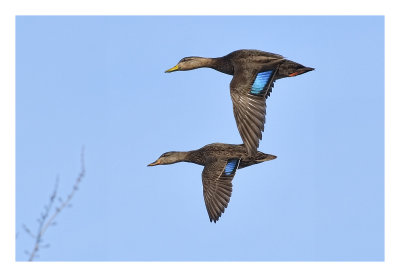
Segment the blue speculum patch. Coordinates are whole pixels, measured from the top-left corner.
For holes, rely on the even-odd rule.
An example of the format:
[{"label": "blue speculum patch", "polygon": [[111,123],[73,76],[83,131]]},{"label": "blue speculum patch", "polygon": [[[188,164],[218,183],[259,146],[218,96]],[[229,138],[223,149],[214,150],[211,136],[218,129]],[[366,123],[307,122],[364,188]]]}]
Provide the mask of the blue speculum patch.
[{"label": "blue speculum patch", "polygon": [[238,159],[231,159],[233,160],[229,160],[225,168],[224,174],[225,173],[227,175],[231,175],[236,169],[239,161]]},{"label": "blue speculum patch", "polygon": [[256,78],[252,86],[251,91],[250,93],[253,94],[257,95],[261,93],[266,85],[267,85],[269,81],[273,74],[273,70],[271,70],[269,71],[261,72],[257,74]]}]

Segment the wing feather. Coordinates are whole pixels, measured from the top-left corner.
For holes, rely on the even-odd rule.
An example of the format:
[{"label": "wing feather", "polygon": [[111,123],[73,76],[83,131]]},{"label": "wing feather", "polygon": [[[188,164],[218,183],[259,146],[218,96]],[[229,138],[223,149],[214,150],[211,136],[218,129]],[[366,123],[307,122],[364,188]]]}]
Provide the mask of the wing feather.
[{"label": "wing feather", "polygon": [[228,163],[232,161],[227,159],[223,160],[220,159],[208,160],[202,172],[203,194],[207,211],[211,222],[213,221],[216,222],[220,217],[227,207],[232,193],[232,181],[239,165],[239,159],[233,159],[237,161],[237,162],[234,168],[229,170],[229,175],[225,174],[225,169]]},{"label": "wing feather", "polygon": [[[259,78],[257,81],[257,86],[252,86],[256,81],[257,77],[260,72],[255,70],[249,71],[242,68],[235,69],[235,73],[230,85],[231,97],[233,104],[234,115],[238,129],[246,149],[247,153],[253,156],[256,154],[259,142],[262,138],[262,133],[264,130],[266,111],[266,97],[268,97],[272,89],[277,70],[276,68],[271,74],[266,74],[269,78],[267,83],[264,78]],[[265,86],[260,89],[259,82],[265,82]]]}]

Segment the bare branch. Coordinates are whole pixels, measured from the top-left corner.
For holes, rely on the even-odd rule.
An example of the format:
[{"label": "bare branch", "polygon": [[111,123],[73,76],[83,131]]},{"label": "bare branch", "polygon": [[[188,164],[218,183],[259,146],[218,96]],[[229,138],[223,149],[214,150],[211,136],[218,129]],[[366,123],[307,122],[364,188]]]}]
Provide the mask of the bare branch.
[{"label": "bare branch", "polygon": [[24,224],[23,223],[22,227],[25,232],[30,236],[33,238],[35,238],[35,236],[28,227]]},{"label": "bare branch", "polygon": [[58,188],[59,184],[59,177],[57,176],[54,189],[49,199],[49,203],[44,206],[44,211],[37,220],[39,224],[37,233],[38,234],[34,235],[27,226],[23,225],[25,232],[35,239],[35,244],[32,250],[29,255],[29,261],[33,261],[35,257],[39,257],[38,252],[41,248],[48,248],[51,244],[43,244],[43,237],[49,226],[56,226],[55,218],[67,207],[71,207],[70,203],[79,187],[85,175],[84,154],[84,147],[82,147],[81,156],[81,169],[72,188],[71,192],[67,196],[65,201],[60,197],[58,197],[59,205],[52,210],[53,205],[57,197]]}]

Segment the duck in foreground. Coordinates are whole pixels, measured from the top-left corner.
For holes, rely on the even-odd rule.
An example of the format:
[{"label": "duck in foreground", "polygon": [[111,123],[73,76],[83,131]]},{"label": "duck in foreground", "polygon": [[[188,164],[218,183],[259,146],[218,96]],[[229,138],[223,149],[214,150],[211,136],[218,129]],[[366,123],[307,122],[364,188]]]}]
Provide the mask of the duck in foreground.
[{"label": "duck in foreground", "polygon": [[259,152],[253,157],[248,157],[244,144],[238,145],[217,143],[213,143],[205,146],[197,150],[184,152],[167,152],[163,154],[154,162],[147,166],[152,166],[170,164],[181,162],[189,162],[205,166],[202,172],[203,194],[207,211],[209,216],[210,222],[216,222],[227,207],[232,193],[232,181],[235,175],[237,169],[239,169],[266,161],[273,160],[276,156]]},{"label": "duck in foreground", "polygon": [[270,94],[275,80],[288,77],[293,77],[314,70],[314,68],[304,66],[300,64],[286,59],[280,55],[257,50],[237,50],[225,56],[216,58],[190,57],[186,57],[180,60],[177,65],[165,71],[167,73],[178,71],[183,71],[206,67],[211,68],[226,74],[233,75],[233,78],[230,84],[230,92],[233,105],[234,115],[239,132],[247,151],[251,156],[255,155],[264,130],[265,117],[266,113],[266,100]]}]

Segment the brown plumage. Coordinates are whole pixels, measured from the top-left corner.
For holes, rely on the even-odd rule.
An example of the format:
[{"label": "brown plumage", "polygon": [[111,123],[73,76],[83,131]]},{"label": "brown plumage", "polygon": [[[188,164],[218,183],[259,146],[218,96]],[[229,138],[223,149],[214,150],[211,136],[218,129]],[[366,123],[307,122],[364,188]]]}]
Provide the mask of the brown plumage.
[{"label": "brown plumage", "polygon": [[239,169],[266,161],[268,161],[276,158],[276,156],[259,152],[253,157],[249,157],[243,144],[239,145],[217,143],[213,143],[205,146],[197,150],[184,152],[178,152],[176,151],[163,153],[156,161],[147,166],[151,166],[167,164],[171,164],[179,162],[189,162],[205,166],[202,173],[203,193],[206,207],[210,221],[216,222],[227,207],[232,193],[232,181],[235,175],[237,169]]},{"label": "brown plumage", "polygon": [[286,59],[280,55],[257,50],[237,50],[225,56],[217,58],[189,57],[181,59],[177,65],[165,72],[184,71],[204,67],[212,68],[225,74],[234,75],[230,85],[230,92],[233,105],[234,115],[239,132],[247,151],[248,155],[255,155],[264,130],[266,110],[266,99],[270,94],[275,80],[287,77],[293,77],[314,70],[314,68],[306,67],[302,65]]}]

